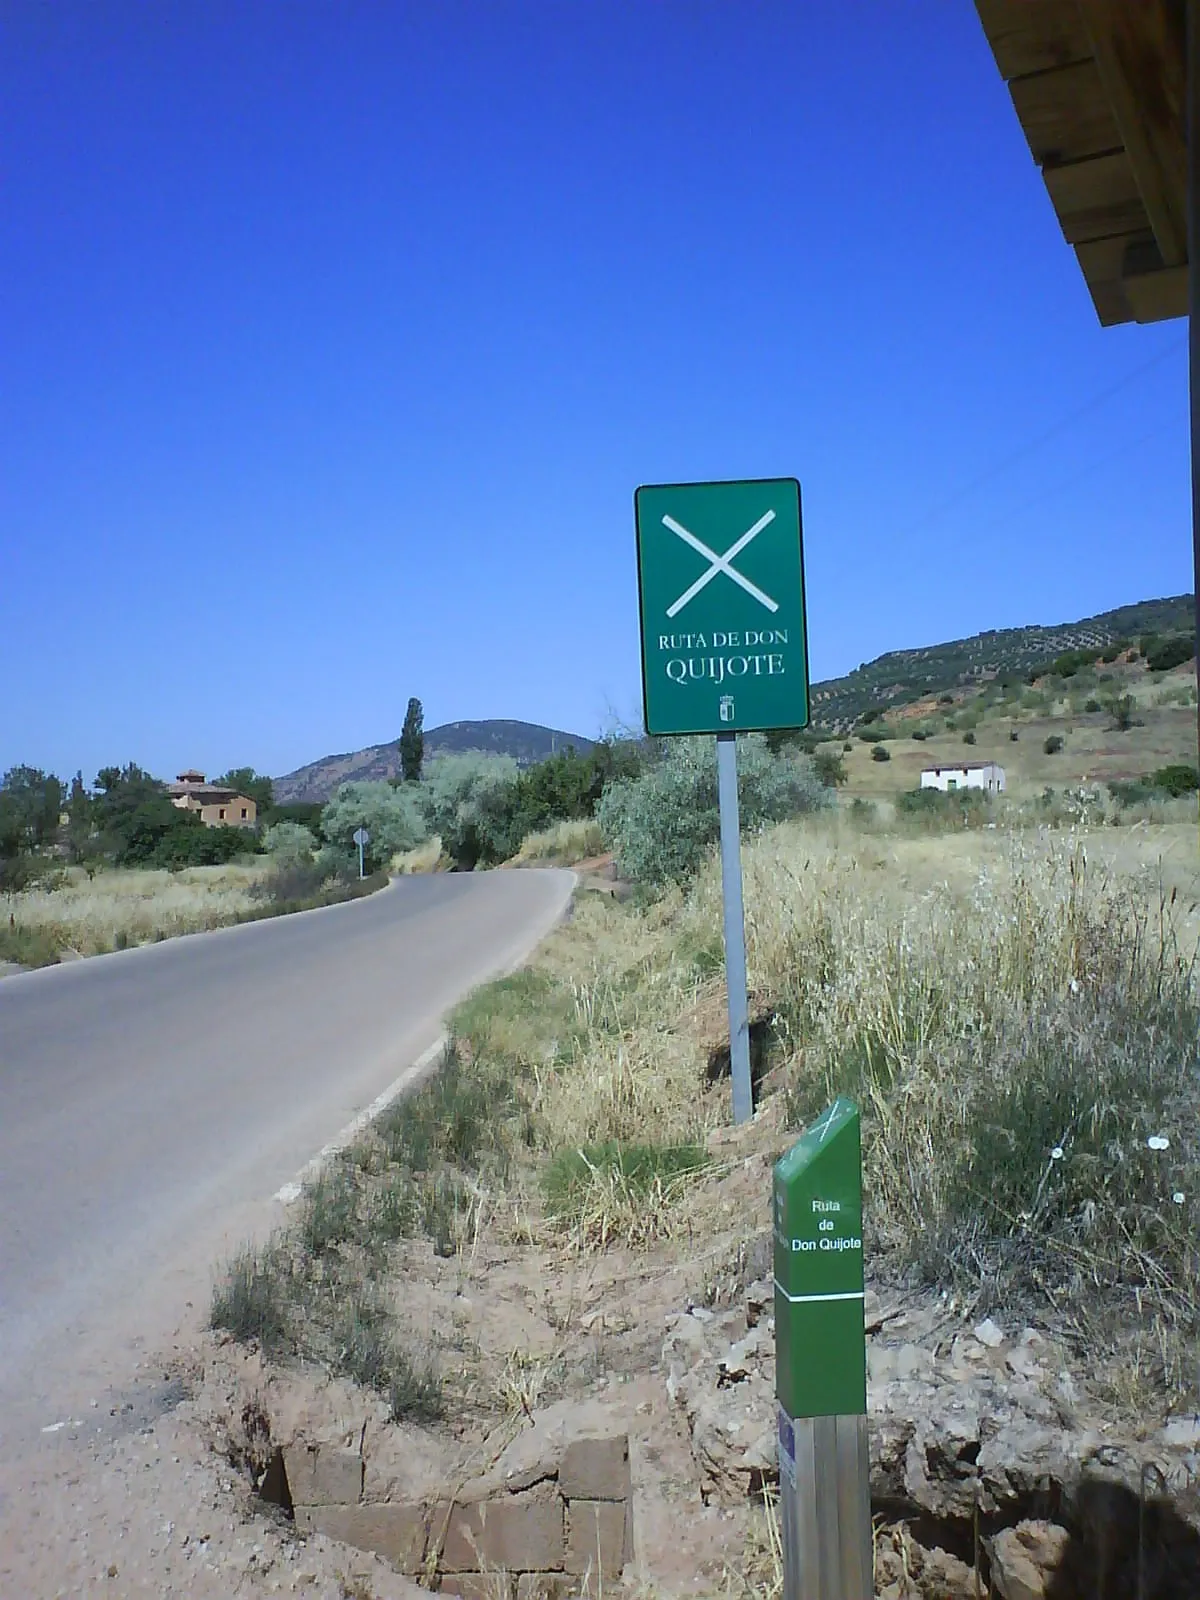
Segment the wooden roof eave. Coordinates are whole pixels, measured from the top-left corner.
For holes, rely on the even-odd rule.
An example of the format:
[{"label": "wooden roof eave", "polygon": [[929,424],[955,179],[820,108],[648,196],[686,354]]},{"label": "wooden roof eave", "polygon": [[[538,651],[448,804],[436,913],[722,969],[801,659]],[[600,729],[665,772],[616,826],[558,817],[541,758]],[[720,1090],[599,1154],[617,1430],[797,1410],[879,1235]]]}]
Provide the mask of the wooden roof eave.
[{"label": "wooden roof eave", "polygon": [[1066,239],[1074,248],[1101,324],[1154,321],[1187,314],[1187,236],[1186,65],[1184,0],[976,0],[978,13]]}]

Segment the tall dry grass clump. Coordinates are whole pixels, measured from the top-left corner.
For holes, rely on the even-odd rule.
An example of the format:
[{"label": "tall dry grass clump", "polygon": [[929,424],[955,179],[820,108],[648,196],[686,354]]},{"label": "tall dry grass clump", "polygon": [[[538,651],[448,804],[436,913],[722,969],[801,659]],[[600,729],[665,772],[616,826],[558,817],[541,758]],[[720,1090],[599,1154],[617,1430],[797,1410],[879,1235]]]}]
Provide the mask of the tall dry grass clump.
[{"label": "tall dry grass clump", "polygon": [[596,857],[604,853],[606,846],[603,830],[594,818],[574,818],[560,821],[526,836],[511,863],[516,865],[543,861],[569,865]]},{"label": "tall dry grass clump", "polygon": [[[1195,1226],[1200,1214],[1200,1159],[1193,1147],[1200,1092],[1195,1068],[1199,1024],[1191,960],[1179,946],[1170,896],[1142,898],[1127,880],[1105,877],[1089,862],[1086,835],[975,835],[943,877],[937,854],[918,841],[861,841],[847,834],[784,826],[761,837],[744,852],[750,981],[772,998],[779,1037],[790,1057],[788,1113],[798,1127],[839,1091],[855,1097],[864,1110],[866,1202],[876,1249],[943,1281],[966,1281],[997,1302],[1045,1296],[1078,1316],[1120,1316],[1132,1309],[1179,1332],[1200,1327]],[[711,872],[699,882],[681,920],[694,942],[719,925],[719,883]]]}]

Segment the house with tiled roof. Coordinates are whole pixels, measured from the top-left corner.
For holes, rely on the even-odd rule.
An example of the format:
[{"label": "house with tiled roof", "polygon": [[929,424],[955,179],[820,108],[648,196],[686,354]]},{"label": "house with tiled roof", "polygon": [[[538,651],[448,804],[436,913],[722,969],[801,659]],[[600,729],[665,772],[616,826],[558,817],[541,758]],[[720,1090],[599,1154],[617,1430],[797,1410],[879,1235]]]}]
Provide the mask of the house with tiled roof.
[{"label": "house with tiled roof", "polygon": [[208,783],[203,772],[189,769],[177,775],[176,782],[167,786],[167,793],[173,804],[180,809],[197,813],[204,824],[211,827],[226,826],[253,827],[257,819],[257,806],[253,799],[241,794],[235,789]]}]

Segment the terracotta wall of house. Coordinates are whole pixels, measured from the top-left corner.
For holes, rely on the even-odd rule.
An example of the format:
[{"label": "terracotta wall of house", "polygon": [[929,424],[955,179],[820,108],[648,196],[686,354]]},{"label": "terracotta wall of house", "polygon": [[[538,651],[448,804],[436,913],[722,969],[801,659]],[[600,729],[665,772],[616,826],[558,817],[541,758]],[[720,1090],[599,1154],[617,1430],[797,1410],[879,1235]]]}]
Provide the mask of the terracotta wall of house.
[{"label": "terracotta wall of house", "polygon": [[256,802],[244,796],[234,796],[231,800],[202,805],[200,809],[201,820],[208,826],[232,825],[248,827],[254,825],[256,818]]}]

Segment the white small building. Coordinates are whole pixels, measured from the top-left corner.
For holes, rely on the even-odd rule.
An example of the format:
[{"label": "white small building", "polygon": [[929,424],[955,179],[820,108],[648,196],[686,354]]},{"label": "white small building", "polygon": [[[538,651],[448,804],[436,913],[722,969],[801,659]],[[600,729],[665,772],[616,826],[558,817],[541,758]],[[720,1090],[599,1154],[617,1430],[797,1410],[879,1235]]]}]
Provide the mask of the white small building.
[{"label": "white small building", "polygon": [[937,789],[944,792],[965,789],[976,789],[991,793],[1004,792],[1006,785],[1004,769],[995,762],[971,763],[958,766],[942,766],[923,769],[921,776],[921,789]]}]

